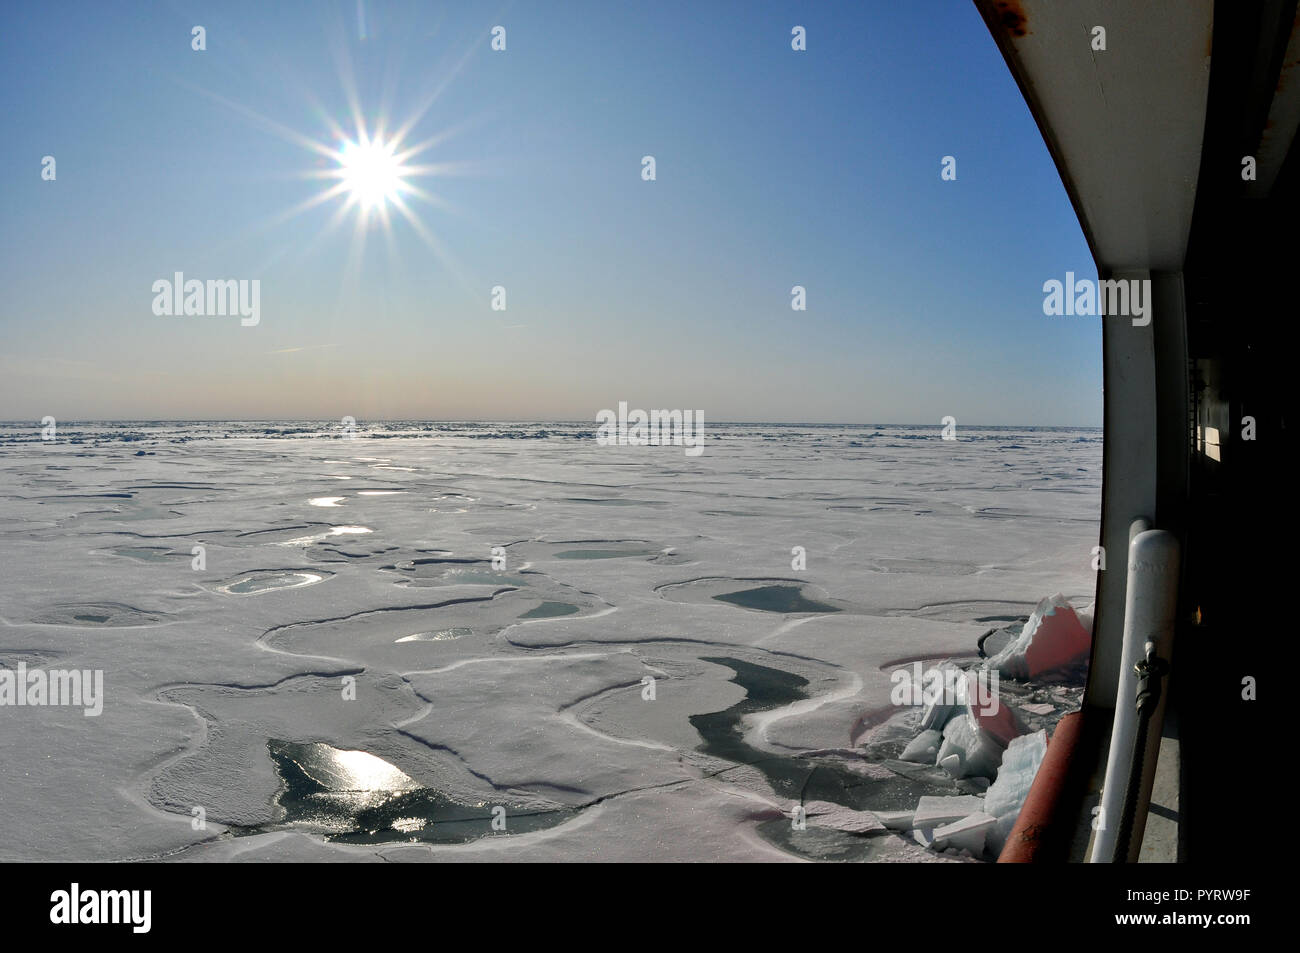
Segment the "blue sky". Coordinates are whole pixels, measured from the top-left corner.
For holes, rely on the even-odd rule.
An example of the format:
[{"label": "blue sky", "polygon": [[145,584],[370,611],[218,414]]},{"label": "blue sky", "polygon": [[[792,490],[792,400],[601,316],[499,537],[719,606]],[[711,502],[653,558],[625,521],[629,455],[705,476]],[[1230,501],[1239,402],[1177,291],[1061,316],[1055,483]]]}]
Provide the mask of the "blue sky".
[{"label": "blue sky", "polygon": [[[616,405],[701,409],[707,420],[876,422],[1101,425],[1100,319],[1042,315],[1043,281],[1096,272],[1043,140],[973,5],[965,0],[876,3],[344,2],[8,4],[0,44],[0,89],[7,129],[0,150],[4,211],[0,218],[0,418],[255,418],[588,419]],[[284,215],[333,183],[304,175],[338,165],[301,144],[302,137],[337,150],[336,124],[353,133],[350,88],[370,129],[415,121],[405,142],[438,141],[414,161],[443,171],[410,179],[437,200],[408,203],[438,250],[400,216],[357,233],[354,209],[331,231],[343,195],[287,219]],[[180,271],[188,278],[261,280],[261,323],[244,328],[236,316],[155,316],[152,283]],[[807,288],[807,311],[791,311],[791,286]],[[793,25],[807,28],[807,51],[790,50]],[[657,181],[641,180],[641,156],[655,155]],[[957,158],[957,181],[940,180],[944,155]],[[506,51],[490,50],[492,26],[506,27]],[[491,288],[506,287],[507,311],[491,310]],[[191,50],[192,26],[205,27],[207,50]],[[56,157],[57,179],[41,179],[44,155]]]}]

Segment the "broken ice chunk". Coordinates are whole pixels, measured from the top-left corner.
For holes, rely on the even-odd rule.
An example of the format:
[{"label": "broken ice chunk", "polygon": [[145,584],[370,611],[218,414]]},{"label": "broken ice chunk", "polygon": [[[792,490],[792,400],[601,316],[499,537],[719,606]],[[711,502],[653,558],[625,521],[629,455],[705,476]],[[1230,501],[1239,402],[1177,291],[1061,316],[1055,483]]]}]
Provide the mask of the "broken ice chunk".
[{"label": "broken ice chunk", "polygon": [[912,825],[914,829],[930,829],[951,823],[974,814],[985,813],[985,798],[973,795],[961,796],[921,796],[913,816]]},{"label": "broken ice chunk", "polygon": [[950,779],[937,765],[921,765],[894,759],[887,759],[880,763],[895,774],[918,782],[936,784],[942,784]]},{"label": "broken ice chunk", "polygon": [[965,673],[958,687],[960,705],[943,729],[943,740],[935,760],[954,780],[971,776],[994,777],[1001,760],[1001,752],[1012,739],[1024,732],[1024,726],[1009,705],[1001,704],[996,685],[997,675],[981,671]]},{"label": "broken ice chunk", "polygon": [[1055,706],[1049,703],[1027,703],[1019,705],[1021,709],[1036,715],[1051,715],[1055,710]]},{"label": "broken ice chunk", "polygon": [[846,770],[873,780],[890,780],[895,777],[895,773],[882,764],[861,760],[859,761],[845,761],[842,765]]},{"label": "broken ice chunk", "polygon": [[942,733],[935,729],[927,729],[919,734],[904,750],[899,757],[904,761],[929,764],[935,763],[937,754],[943,739]]},{"label": "broken ice chunk", "polygon": [[1002,757],[1002,746],[991,734],[981,731],[974,718],[968,714],[961,714],[951,719],[943,731],[943,742],[939,750],[937,762],[952,778],[957,779],[973,775],[993,778],[996,773]]},{"label": "broken ice chunk", "polygon": [[925,706],[921,721],[921,728],[925,730],[941,730],[951,716],[960,710],[959,687],[965,682],[966,674],[959,666],[946,659],[937,666],[926,670],[921,680],[920,692]]},{"label": "broken ice chunk", "polygon": [[913,827],[914,811],[902,810],[898,811],[877,811],[873,812],[886,829],[893,831],[908,831]]},{"label": "broken ice chunk", "polygon": [[919,727],[920,708],[907,707],[901,709],[882,722],[869,727],[856,741],[856,746],[864,751],[868,757],[875,757],[887,750],[892,754],[896,749],[894,745],[905,745],[918,733]]},{"label": "broken ice chunk", "polygon": [[921,721],[922,727],[927,730],[934,729],[941,729],[956,709],[955,705],[943,703],[939,701],[931,700],[926,705]]},{"label": "broken ice chunk", "polygon": [[811,825],[856,834],[869,834],[884,831],[886,826],[872,812],[854,810],[827,801],[811,801],[804,805],[807,821]]},{"label": "broken ice chunk", "polygon": [[998,670],[1014,678],[1028,678],[1063,667],[1087,656],[1091,641],[1090,631],[1063,595],[1058,593],[1039,602],[1018,638],[986,663],[986,668]]},{"label": "broken ice chunk", "polygon": [[934,829],[932,847],[937,850],[952,848],[967,850],[977,857],[983,853],[986,837],[997,823],[997,818],[987,813],[976,813],[946,825]]},{"label": "broken ice chunk", "polygon": [[1011,707],[1002,704],[997,690],[996,677],[985,672],[969,672],[962,689],[962,697],[965,712],[970,715],[981,732],[991,738],[999,747],[1004,748],[1014,738],[1024,733],[1024,726]]},{"label": "broken ice chunk", "polygon": [[1015,823],[1047,750],[1047,734],[1045,729],[1013,739],[1004,753],[1001,767],[995,780],[985,796],[985,810],[997,818],[997,823],[988,835],[988,847],[994,854],[1000,852]]},{"label": "broken ice chunk", "polygon": [[956,782],[956,787],[965,793],[976,794],[984,794],[989,788],[991,783],[989,778],[981,776],[974,776],[961,779]]}]

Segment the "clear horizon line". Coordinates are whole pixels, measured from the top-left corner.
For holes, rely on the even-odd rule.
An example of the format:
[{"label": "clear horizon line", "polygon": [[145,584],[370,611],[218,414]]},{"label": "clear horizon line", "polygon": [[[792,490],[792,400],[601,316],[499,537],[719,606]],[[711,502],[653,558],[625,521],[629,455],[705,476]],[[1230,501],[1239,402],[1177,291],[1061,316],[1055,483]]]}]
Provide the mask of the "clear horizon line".
[{"label": "clear horizon line", "polygon": [[[55,420],[60,424],[125,423],[327,423],[338,425],[341,418],[333,417],[121,417],[81,418],[67,417]],[[598,426],[600,421],[583,419],[557,418],[443,418],[376,417],[372,418],[355,418],[357,427],[364,423],[391,423],[568,424]],[[944,427],[943,421],[917,423],[872,421],[756,420],[728,420],[705,421],[705,425],[741,425],[876,427]],[[1051,424],[1014,423],[1010,424],[959,423],[958,428],[1045,427],[1096,430],[1105,429],[1100,425],[1063,423]],[[0,424],[27,424],[39,428],[41,422],[28,418],[0,419]]]}]

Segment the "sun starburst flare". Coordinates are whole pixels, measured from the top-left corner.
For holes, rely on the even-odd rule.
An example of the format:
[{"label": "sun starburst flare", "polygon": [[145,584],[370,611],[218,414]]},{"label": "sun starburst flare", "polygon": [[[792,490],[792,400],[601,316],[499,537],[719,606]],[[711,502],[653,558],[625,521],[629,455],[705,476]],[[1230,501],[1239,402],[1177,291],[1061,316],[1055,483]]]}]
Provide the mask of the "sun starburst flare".
[{"label": "sun starburst flare", "polygon": [[462,217],[466,214],[443,196],[435,184],[439,179],[483,173],[482,163],[474,161],[429,161],[426,155],[485,118],[471,117],[439,129],[421,141],[411,142],[413,132],[473,54],[475,47],[468,48],[445,76],[429,84],[403,122],[397,124],[384,101],[372,115],[363,110],[345,42],[338,44],[339,74],[351,122],[333,119],[313,90],[286,70],[284,76],[303,96],[314,114],[323,119],[325,136],[320,140],[290,127],[237,102],[183,80],[177,82],[241,115],[250,123],[304,149],[315,156],[314,167],[291,174],[293,178],[323,182],[325,186],[245,229],[253,232],[279,227],[325,204],[335,207],[327,222],[304,243],[298,243],[295,256],[302,261],[352,219],[352,240],[342,277],[345,285],[355,276],[366,253],[367,237],[377,229],[383,233],[391,256],[400,263],[396,227],[405,225],[470,297],[484,284],[476,277],[472,279],[447,243],[423,219],[419,206]]},{"label": "sun starburst flare", "polygon": [[367,211],[378,211],[397,199],[402,191],[410,189],[404,178],[412,173],[395,153],[395,143],[378,140],[368,141],[363,136],[359,142],[346,141],[336,157],[340,167],[337,173],[350,198]]}]

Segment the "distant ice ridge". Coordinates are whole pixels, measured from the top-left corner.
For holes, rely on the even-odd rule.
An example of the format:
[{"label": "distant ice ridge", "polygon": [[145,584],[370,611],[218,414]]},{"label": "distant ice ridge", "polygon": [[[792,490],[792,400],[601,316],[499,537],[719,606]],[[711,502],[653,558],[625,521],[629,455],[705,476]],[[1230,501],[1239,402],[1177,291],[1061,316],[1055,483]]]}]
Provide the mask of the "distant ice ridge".
[{"label": "distant ice ridge", "polygon": [[[585,421],[355,421],[349,427],[340,420],[184,421],[167,420],[115,421],[90,421],[60,420],[57,424],[57,441],[73,443],[185,443],[198,440],[298,438],[339,440],[398,439],[438,437],[476,439],[549,440],[590,440],[597,435],[597,424]],[[847,449],[905,447],[919,440],[939,439],[942,425],[736,423],[718,421],[710,425],[709,439],[760,440],[778,437],[784,441]],[[1029,427],[997,427],[962,425],[957,430],[957,441],[990,444],[999,451],[1021,449],[1026,441],[1041,444],[1101,443],[1102,431],[1098,428]],[[0,421],[0,444],[42,442],[42,426],[37,420]]]}]

